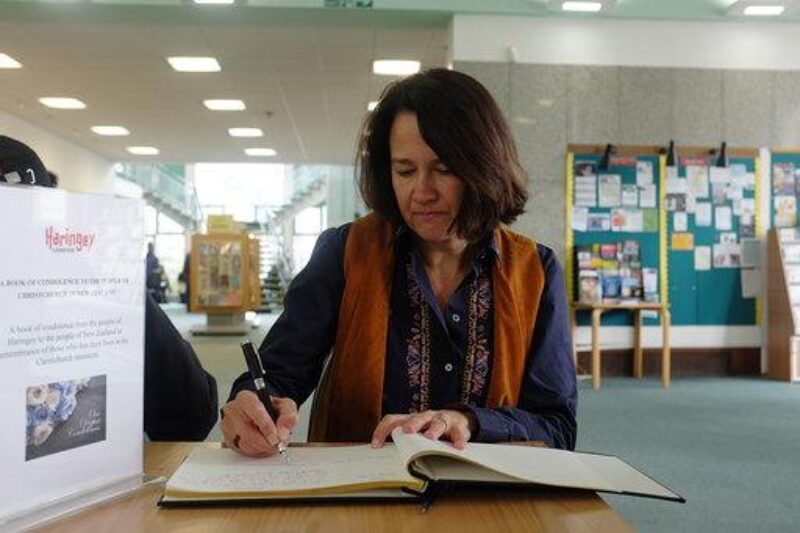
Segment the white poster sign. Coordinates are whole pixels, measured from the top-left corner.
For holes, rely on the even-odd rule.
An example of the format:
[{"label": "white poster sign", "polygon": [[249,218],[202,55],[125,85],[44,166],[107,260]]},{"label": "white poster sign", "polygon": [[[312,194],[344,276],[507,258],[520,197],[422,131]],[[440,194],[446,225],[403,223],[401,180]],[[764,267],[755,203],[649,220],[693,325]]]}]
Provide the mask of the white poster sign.
[{"label": "white poster sign", "polygon": [[0,454],[2,465],[0,480],[0,525],[53,503],[142,475],[144,313],[143,210],[141,200],[69,193],[46,188],[0,186],[0,224],[5,252],[0,263],[0,428]]}]

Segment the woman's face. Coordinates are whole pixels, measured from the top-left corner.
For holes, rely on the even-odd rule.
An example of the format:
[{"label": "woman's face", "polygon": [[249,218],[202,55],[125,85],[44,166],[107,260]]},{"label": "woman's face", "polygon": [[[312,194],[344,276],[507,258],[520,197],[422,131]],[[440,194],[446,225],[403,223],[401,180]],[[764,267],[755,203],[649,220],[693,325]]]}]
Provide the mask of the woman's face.
[{"label": "woman's face", "polygon": [[440,243],[458,238],[450,229],[460,210],[464,187],[463,182],[449,171],[423,139],[419,131],[416,114],[411,112],[400,112],[395,118],[390,133],[390,151],[393,187],[401,214],[406,224],[423,240],[429,243]]}]

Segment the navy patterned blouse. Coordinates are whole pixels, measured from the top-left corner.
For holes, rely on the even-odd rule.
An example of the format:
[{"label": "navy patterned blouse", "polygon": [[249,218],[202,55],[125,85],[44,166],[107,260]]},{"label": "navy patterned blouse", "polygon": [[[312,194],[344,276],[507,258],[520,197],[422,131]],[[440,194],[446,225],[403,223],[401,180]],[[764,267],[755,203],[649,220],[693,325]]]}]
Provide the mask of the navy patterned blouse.
[{"label": "navy patterned blouse", "polygon": [[[443,308],[438,304],[411,232],[399,230],[396,241],[396,259],[392,291],[382,414],[396,414],[451,407],[471,410],[479,424],[473,440],[487,442],[518,440],[541,440],[556,448],[575,449],[577,392],[563,273],[552,250],[542,245],[537,245],[546,278],[526,370],[517,406],[494,409],[484,407],[491,375],[493,337],[492,264],[502,260],[492,239],[479,247],[473,257],[471,270]],[[291,397],[300,406],[317,386],[324,362],[333,345],[344,286],[343,259],[348,226],[326,230],[320,237],[308,265],[293,281],[286,297],[284,311],[267,335],[259,350],[268,376],[268,385],[274,395]],[[246,372],[233,383],[230,400],[242,389],[252,389],[252,383]]]}]

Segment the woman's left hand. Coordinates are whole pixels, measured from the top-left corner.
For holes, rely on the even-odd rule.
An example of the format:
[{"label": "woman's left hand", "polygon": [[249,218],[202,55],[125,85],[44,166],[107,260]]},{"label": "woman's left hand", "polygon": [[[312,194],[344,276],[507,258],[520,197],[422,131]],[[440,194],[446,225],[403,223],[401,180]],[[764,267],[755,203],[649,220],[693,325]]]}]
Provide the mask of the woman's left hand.
[{"label": "woman's left hand", "polygon": [[422,433],[425,437],[435,440],[442,438],[451,441],[456,449],[464,449],[477,427],[477,422],[472,413],[453,410],[430,410],[406,415],[385,415],[374,430],[371,443],[373,448],[381,447],[394,429],[400,427],[404,433]]}]

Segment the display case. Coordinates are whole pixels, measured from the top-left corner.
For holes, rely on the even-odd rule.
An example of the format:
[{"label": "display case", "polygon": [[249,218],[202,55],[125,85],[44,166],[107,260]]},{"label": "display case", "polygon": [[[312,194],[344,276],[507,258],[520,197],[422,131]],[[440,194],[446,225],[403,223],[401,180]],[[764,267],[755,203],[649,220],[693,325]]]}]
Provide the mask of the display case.
[{"label": "display case", "polygon": [[195,234],[192,238],[191,265],[191,311],[196,312],[204,312],[212,314],[237,314],[257,308],[260,301],[260,283],[258,271],[258,241],[244,233],[226,232],[205,234]]},{"label": "display case", "polygon": [[769,365],[768,374],[771,378],[786,381],[800,381],[800,231],[796,228],[771,229],[769,233],[768,318],[768,332],[767,336]]}]

